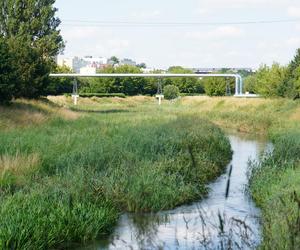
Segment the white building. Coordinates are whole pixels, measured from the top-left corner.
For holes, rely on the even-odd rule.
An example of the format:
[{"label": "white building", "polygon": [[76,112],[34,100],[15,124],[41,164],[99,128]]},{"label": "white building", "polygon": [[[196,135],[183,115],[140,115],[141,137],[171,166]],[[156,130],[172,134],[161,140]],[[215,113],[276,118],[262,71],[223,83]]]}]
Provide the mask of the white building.
[{"label": "white building", "polygon": [[80,68],[85,67],[89,64],[86,62],[81,58],[77,57],[72,57],[74,58],[58,58],[57,60],[57,64],[60,66],[66,66],[72,69],[75,73],[79,73],[80,72]]},{"label": "white building", "polygon": [[83,68],[88,67],[95,68],[95,70],[106,66],[108,62],[108,59],[104,57],[99,57],[95,58],[91,56],[87,56],[83,58],[78,57],[68,58],[58,58],[57,60],[57,64],[60,66],[66,66],[70,68],[76,73],[80,73],[80,69]]},{"label": "white building", "polygon": [[125,58],[120,61],[120,65],[127,65],[136,66],[136,62],[130,59],[126,58]]},{"label": "white building", "polygon": [[95,67],[88,66],[80,68],[80,72],[78,73],[83,74],[96,74],[96,69]]}]

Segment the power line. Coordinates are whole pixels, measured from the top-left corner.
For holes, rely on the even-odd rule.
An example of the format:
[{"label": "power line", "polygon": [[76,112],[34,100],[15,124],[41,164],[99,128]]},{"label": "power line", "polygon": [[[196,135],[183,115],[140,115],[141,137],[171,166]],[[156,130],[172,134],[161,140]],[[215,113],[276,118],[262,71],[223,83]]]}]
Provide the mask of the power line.
[{"label": "power line", "polygon": [[300,22],[300,19],[284,19],[262,20],[245,21],[221,22],[137,22],[131,21],[133,22],[127,21],[106,21],[86,20],[66,19],[62,19],[62,25],[69,26],[89,26],[112,27],[174,27],[197,26],[207,26],[230,25],[243,25],[266,24],[272,24],[287,23],[291,23]]}]

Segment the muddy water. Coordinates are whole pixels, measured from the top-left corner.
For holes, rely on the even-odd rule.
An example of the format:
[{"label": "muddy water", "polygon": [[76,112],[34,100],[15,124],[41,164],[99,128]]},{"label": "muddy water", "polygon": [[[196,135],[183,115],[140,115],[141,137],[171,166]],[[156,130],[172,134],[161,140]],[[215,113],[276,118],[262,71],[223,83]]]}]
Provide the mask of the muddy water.
[{"label": "muddy water", "polygon": [[[216,181],[209,185],[210,189],[209,195],[205,199],[167,211],[151,214],[123,214],[119,220],[118,224],[111,236],[81,249],[194,249],[251,249],[258,245],[260,241],[260,230],[258,221],[260,212],[245,191],[247,182],[247,169],[249,159],[256,160],[268,147],[267,143],[263,140],[245,138],[244,136],[238,135],[231,135],[229,136],[233,152],[233,159],[227,168],[227,172],[220,176]],[[226,196],[226,188],[229,187],[227,198]],[[231,168],[231,177],[228,176]]]}]

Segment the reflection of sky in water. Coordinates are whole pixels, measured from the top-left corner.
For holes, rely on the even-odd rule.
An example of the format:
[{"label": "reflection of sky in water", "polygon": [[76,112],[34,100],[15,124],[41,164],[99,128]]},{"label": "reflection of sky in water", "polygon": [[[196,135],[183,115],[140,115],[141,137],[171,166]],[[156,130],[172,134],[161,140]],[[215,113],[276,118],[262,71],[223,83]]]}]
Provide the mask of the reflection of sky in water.
[{"label": "reflection of sky in water", "polygon": [[[227,173],[218,178],[215,182],[210,185],[210,192],[208,197],[202,201],[187,205],[181,206],[173,210],[160,212],[155,214],[126,214],[122,215],[114,232],[109,238],[83,249],[195,249],[204,248],[205,244],[208,249],[221,249],[220,241],[226,244],[228,238],[232,238],[244,249],[251,248],[244,243],[257,244],[259,240],[259,229],[257,221],[259,211],[245,193],[245,185],[247,181],[246,171],[249,158],[256,161],[265,148],[265,143],[252,140],[248,140],[237,136],[230,136],[231,145],[234,152],[232,162],[230,163],[233,167],[230,182],[229,196],[225,200],[225,194],[228,176]],[[219,213],[224,223],[224,233],[222,238],[219,233],[219,217]],[[244,222],[252,229],[245,227]],[[244,237],[248,239],[243,242]]]}]

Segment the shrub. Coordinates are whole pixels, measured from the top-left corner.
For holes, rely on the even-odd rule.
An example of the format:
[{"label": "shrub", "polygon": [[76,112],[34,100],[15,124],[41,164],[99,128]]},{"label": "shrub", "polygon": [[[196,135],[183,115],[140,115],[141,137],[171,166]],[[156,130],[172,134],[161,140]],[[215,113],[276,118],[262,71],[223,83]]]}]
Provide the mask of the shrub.
[{"label": "shrub", "polygon": [[0,69],[0,103],[4,103],[10,101],[12,98],[14,94],[15,83],[14,80],[15,79],[14,75],[14,71],[12,65],[14,65],[13,59],[9,52],[8,44],[6,42],[3,38],[0,38],[0,62],[1,60]]},{"label": "shrub", "polygon": [[172,85],[168,85],[164,87],[164,95],[165,99],[170,100],[174,99],[178,97],[179,97],[180,94],[179,89],[177,86]]},{"label": "shrub", "polygon": [[226,94],[226,88],[228,82],[230,84],[231,92],[232,94],[234,91],[234,79],[232,78],[228,79],[228,80],[224,77],[207,77],[209,78],[205,78],[202,80],[204,84],[205,93],[210,96],[225,96]]},{"label": "shrub", "polygon": [[80,93],[79,96],[82,97],[115,97],[124,98],[127,96],[123,93]]}]

